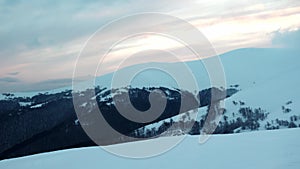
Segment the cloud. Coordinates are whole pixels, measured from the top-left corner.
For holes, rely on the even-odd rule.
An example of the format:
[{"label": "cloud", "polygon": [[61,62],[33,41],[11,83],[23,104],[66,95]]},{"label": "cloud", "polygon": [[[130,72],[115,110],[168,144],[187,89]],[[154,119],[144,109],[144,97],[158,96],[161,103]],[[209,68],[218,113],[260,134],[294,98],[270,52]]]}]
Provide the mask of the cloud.
[{"label": "cloud", "polygon": [[0,78],[0,83],[4,83],[2,82],[7,83],[12,83],[21,82],[19,79],[11,77],[4,77]]},{"label": "cloud", "polygon": [[[119,0],[110,2],[105,0],[95,1],[97,0],[76,0],[71,3],[66,1],[38,1],[30,2],[19,0],[21,1],[11,1],[0,1],[0,21],[5,24],[1,25],[0,34],[0,51],[3,53],[13,53],[56,45],[58,46],[70,41],[75,40],[81,37],[88,37],[103,25],[112,20],[133,13],[149,11],[158,11],[159,7],[163,4],[158,1],[149,3],[141,1],[123,1]],[[170,4],[168,8],[167,5],[159,11],[164,11],[174,5]]]},{"label": "cloud", "polygon": [[300,30],[298,29],[294,30],[293,30],[285,32],[277,31],[273,32],[273,37],[272,42],[274,46],[285,48],[299,49],[300,39]]},{"label": "cloud", "polygon": [[[27,81],[35,79],[34,81],[43,80],[49,76],[59,75],[57,78],[69,77],[73,70],[73,65],[68,63],[74,63],[78,54],[84,43],[95,31],[108,22],[113,20],[133,13],[151,11],[162,12],[171,11],[172,8],[176,8],[177,2],[172,3],[156,1],[150,3],[146,1],[135,1],[131,0],[127,1],[85,0],[76,0],[71,2],[61,1],[35,1],[29,2],[21,0],[0,0],[0,22],[6,24],[1,24],[0,33],[0,75],[2,76],[14,71],[20,71]],[[65,66],[63,73],[58,73],[52,70]],[[41,64],[44,71],[40,71],[41,75],[37,75],[36,68],[40,68]],[[31,66],[20,68],[23,64]],[[110,39],[100,39],[103,41]],[[162,9],[161,5],[165,6]],[[14,69],[12,67],[19,67]]]},{"label": "cloud", "polygon": [[11,72],[9,73],[8,74],[8,75],[15,76],[21,73],[19,72]]},{"label": "cloud", "polygon": [[[21,92],[40,91],[45,91],[59,88],[68,87],[70,88],[72,85],[72,78],[53,79],[32,83],[24,82],[16,78],[8,77],[2,77],[4,78],[0,78],[0,85],[1,83],[0,93],[3,92]],[[85,76],[87,77],[80,77],[75,79],[77,83],[78,82],[81,82],[91,78],[92,77]]]},{"label": "cloud", "polygon": [[27,84],[23,90],[26,91],[41,91],[54,89],[59,88],[66,87],[70,87],[72,84],[72,79],[70,78],[65,78],[63,79],[53,79],[42,81],[40,82]]},{"label": "cloud", "polygon": [[[136,1],[134,0],[118,1],[94,0],[75,0],[71,2],[65,1],[38,1],[12,0],[0,0],[0,22],[3,23],[0,28],[0,77],[18,76],[20,83],[7,82],[4,86],[5,79],[0,80],[2,90],[9,89],[36,89],[49,88],[55,88],[69,84],[69,79],[72,75],[76,58],[85,41],[97,30],[105,24],[115,19],[140,12],[159,12],[169,14],[186,20],[204,32],[209,39],[220,53],[242,47],[265,47],[270,40],[269,33],[280,28],[286,30],[299,27],[299,9],[300,1],[296,0],[277,1],[273,0],[265,0],[241,1],[233,2],[229,0],[202,1],[194,0],[175,0],[171,2],[156,0],[150,2],[145,0]],[[130,48],[135,49],[140,46],[134,45],[120,47],[119,51],[125,51]],[[280,35],[276,35],[280,40],[273,39],[274,43],[278,44],[278,41],[289,43],[288,40],[280,39]],[[133,64],[137,64],[145,60],[141,59],[136,59]],[[106,37],[100,41],[108,41],[113,40],[109,37]],[[133,25],[137,27],[143,26],[143,22]],[[96,61],[87,59],[86,65]],[[120,58],[125,54],[120,52]],[[106,68],[112,67],[116,65],[110,65]],[[15,72],[22,72],[21,75]],[[111,63],[113,58],[109,58]],[[59,79],[57,80],[47,80],[49,79]]]}]

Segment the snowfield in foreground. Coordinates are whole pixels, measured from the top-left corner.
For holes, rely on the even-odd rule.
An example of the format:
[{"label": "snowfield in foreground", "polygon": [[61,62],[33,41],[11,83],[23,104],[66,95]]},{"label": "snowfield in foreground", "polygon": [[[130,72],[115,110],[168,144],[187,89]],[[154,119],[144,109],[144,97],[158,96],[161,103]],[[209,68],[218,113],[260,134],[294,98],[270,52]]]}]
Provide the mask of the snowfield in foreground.
[{"label": "snowfield in foreground", "polygon": [[[189,169],[200,168],[207,169],[214,168],[218,169],[222,168],[237,169],[241,168],[246,169],[250,168],[257,169],[300,169],[300,158],[299,154],[300,150],[300,128],[294,129],[287,129],[268,131],[262,131],[229,135],[214,135],[204,144],[198,144],[199,137],[195,136],[188,136],[179,144],[168,152],[155,157],[143,159],[133,159],[121,157],[113,155],[98,147],[93,147],[65,150],[41,154],[19,158],[0,161],[0,169],[51,169],[56,168],[66,169],[70,168],[74,169],[110,168],[120,168],[124,169],[131,168],[165,168],[180,169],[185,168]],[[173,139],[176,137],[166,137],[150,140],[147,142],[164,141],[169,139]],[[138,142],[132,143],[120,144],[116,147],[132,146]]]}]

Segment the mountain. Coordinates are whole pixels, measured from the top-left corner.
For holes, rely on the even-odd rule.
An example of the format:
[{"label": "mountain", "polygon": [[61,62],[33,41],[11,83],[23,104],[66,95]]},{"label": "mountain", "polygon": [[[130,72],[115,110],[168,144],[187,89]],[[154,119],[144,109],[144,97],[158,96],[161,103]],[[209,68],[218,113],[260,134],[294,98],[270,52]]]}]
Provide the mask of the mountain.
[{"label": "mountain", "polygon": [[[32,97],[17,97],[11,96],[5,100],[0,101],[1,108],[0,111],[0,132],[3,133],[0,138],[1,143],[0,148],[0,158],[9,158],[62,149],[97,145],[86,134],[82,127],[94,128],[97,133],[97,144],[105,145],[131,141],[135,141],[135,139],[120,139],[124,135],[129,135],[135,130],[146,125],[166,119],[199,107],[202,107],[226,98],[237,92],[235,89],[221,90],[217,88],[212,88],[201,91],[195,95],[187,91],[176,89],[171,89],[162,87],[142,88],[125,88],[109,90],[105,88],[97,88],[73,93],[69,90],[62,92],[52,94],[46,93],[36,95]],[[129,120],[119,113],[115,105],[119,105],[129,114],[135,113],[128,107],[128,103],[132,103],[135,108],[142,111],[148,110],[152,103],[147,99],[154,96],[154,99],[160,103],[166,100],[166,106],[161,115],[154,119],[148,122],[137,122]],[[99,118],[98,106],[104,119]],[[149,96],[158,90],[164,92]],[[140,119],[145,119],[146,115],[141,114]],[[128,99],[126,102],[126,93],[130,93]],[[198,104],[199,97],[203,101]],[[74,107],[80,113],[76,113]],[[95,92],[96,96],[91,93]],[[76,96],[77,100],[73,100]]]},{"label": "mountain", "polygon": [[[235,95],[225,100],[224,113],[218,126],[214,133],[227,133],[244,132],[256,130],[265,130],[291,128],[296,127],[300,127],[300,114],[298,111],[300,107],[300,92],[298,88],[300,81],[298,77],[300,72],[300,63],[299,50],[295,49],[277,49],[271,48],[267,49],[259,48],[247,48],[240,49],[223,54],[219,57],[223,66],[227,84],[226,88],[235,88],[239,90]],[[201,73],[204,69],[204,65],[197,61],[193,61],[185,63],[190,67],[199,83],[206,87],[209,86],[208,80],[205,80],[205,73]],[[206,119],[207,113],[207,107],[203,107],[198,110],[197,118],[201,129],[201,120]],[[162,124],[162,122],[146,126],[146,130],[151,130],[154,128],[159,128]],[[181,133],[200,134],[196,132],[184,131],[175,131],[175,135]]]},{"label": "mountain", "polygon": [[[44,93],[35,92],[29,93],[6,93],[1,96],[0,109],[1,130],[2,130],[0,154],[1,159],[61,149],[95,145],[82,129],[75,113],[72,99],[74,95],[82,98],[79,104],[75,104],[89,114],[98,106],[110,116],[106,116],[114,127],[123,134],[130,135],[138,133],[139,137],[146,138],[152,137],[162,133],[168,128],[172,131],[166,135],[197,134],[212,126],[216,126],[215,134],[222,134],[244,132],[248,131],[277,129],[298,127],[300,123],[299,104],[299,97],[300,91],[296,89],[300,84],[300,80],[296,77],[300,72],[298,50],[284,49],[254,49],[240,49],[221,55],[220,59],[223,66],[227,84],[226,89],[212,87],[204,65],[199,61],[184,62],[194,75],[200,90],[195,92],[180,88],[173,79],[160,71],[144,71],[138,77],[134,79],[131,87],[125,86],[109,90],[110,84],[113,78],[113,74],[108,74],[96,78],[96,84],[100,86],[94,90],[89,89],[72,93],[71,88],[58,89]],[[115,112],[112,96],[121,95],[124,91],[131,91],[131,102],[138,110],[147,110],[149,106],[148,96],[150,92],[157,89],[163,91],[164,95],[158,95],[158,99],[166,96],[169,104],[163,116],[149,123],[137,124],[126,120],[116,113],[109,114],[108,112]],[[220,91],[218,103],[227,97],[224,107],[218,107],[219,111],[224,112],[218,124],[213,123],[214,118],[210,117],[207,111],[211,106],[212,91]],[[169,65],[174,68],[179,67],[180,63],[149,63],[127,67],[119,71],[125,73],[149,66],[156,67]],[[200,107],[189,104],[189,108],[184,110],[188,113],[177,111],[183,92],[187,92],[182,100],[193,103],[200,98]],[[196,121],[189,120],[189,110],[196,109],[198,113]],[[185,125],[180,124],[193,124],[192,130],[186,130]],[[170,129],[170,124],[176,127]],[[114,140],[115,144],[121,140]],[[85,82],[80,85],[85,86]]]}]

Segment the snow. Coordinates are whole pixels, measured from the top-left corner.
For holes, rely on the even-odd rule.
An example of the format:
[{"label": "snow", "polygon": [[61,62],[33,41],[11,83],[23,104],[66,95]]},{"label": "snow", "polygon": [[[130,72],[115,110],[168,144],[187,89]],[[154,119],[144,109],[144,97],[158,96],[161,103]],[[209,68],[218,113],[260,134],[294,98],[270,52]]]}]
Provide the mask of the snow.
[{"label": "snow", "polygon": [[[298,50],[284,49],[267,49],[250,48],[246,49],[240,49],[220,55],[226,77],[227,87],[239,85],[240,91],[225,101],[225,107],[228,113],[226,114],[229,120],[235,119],[239,116],[238,111],[240,107],[260,108],[270,113],[267,119],[261,123],[260,127],[264,130],[264,125],[268,122],[274,121],[278,118],[280,120],[289,120],[292,115],[300,116],[300,100],[298,87],[300,86],[300,79],[298,77],[300,73],[300,59]],[[178,88],[174,80],[160,71],[142,71],[144,72],[132,80],[132,87],[147,87],[148,84],[152,86],[162,86],[170,88]],[[186,63],[193,73],[198,83],[200,89],[210,88],[209,79],[205,67],[201,61],[191,61]],[[170,65],[170,68],[176,68],[179,63],[150,63],[131,66],[120,70],[124,74],[129,73],[144,67],[158,67]],[[96,84],[100,84],[100,86],[110,88],[113,77],[113,72],[96,78]],[[18,97],[31,97],[41,92],[28,92],[26,93],[12,93]],[[113,94],[100,98],[100,101],[105,101],[116,95],[127,90],[120,88]],[[206,113],[206,107],[199,109],[198,119]],[[232,104],[233,101],[241,101],[246,102],[244,106],[237,106]],[[69,88],[62,88],[49,91],[47,93],[54,93],[67,90]],[[283,113],[282,106],[293,110],[289,113]],[[88,82],[80,82],[78,86],[88,86]],[[104,91],[89,99],[93,100],[104,92]],[[291,104],[286,105],[287,101],[292,101]],[[43,105],[36,105],[31,108],[39,107]],[[231,117],[234,111],[236,117]],[[1,94],[0,99],[6,98]],[[88,106],[85,103],[80,106]],[[300,125],[300,119],[296,124]],[[150,127],[161,124],[157,123]],[[80,96],[84,96],[81,92]],[[207,60],[212,59],[207,57]]]},{"label": "snow", "polygon": [[[228,113],[226,114],[229,120],[235,119],[239,116],[238,111],[240,107],[260,108],[270,113],[265,121],[261,122],[260,129],[264,129],[265,123],[277,120],[289,120],[292,115],[300,116],[300,100],[298,87],[300,86],[300,79],[298,77],[300,73],[300,63],[299,50],[285,49],[268,49],[248,48],[246,49],[240,49],[220,55],[220,58],[223,65],[227,84],[227,88],[238,84],[240,91],[225,101],[225,107]],[[135,87],[160,86],[171,88],[178,88],[176,81],[161,71],[150,69],[153,71],[144,71],[132,80],[131,86]],[[205,65],[200,61],[190,61],[186,63],[193,73],[197,81],[200,90],[210,87],[209,77],[205,69]],[[132,66],[119,70],[124,75],[146,67],[162,67],[177,68],[181,63],[146,63]],[[96,83],[103,87],[110,88],[114,73],[112,73],[95,78]],[[100,101],[105,101],[127,90],[120,88],[110,95],[104,97],[100,97]],[[15,93],[13,97],[31,97],[39,93],[46,93],[45,92],[37,92]],[[71,88],[71,86],[46,92],[50,94],[64,91]],[[207,107],[199,109],[198,119],[205,115]],[[241,101],[246,102],[244,106],[237,106],[232,104],[233,101]],[[85,82],[80,82],[78,86],[88,86],[94,80],[90,80]],[[289,113],[283,113],[282,106],[293,110]],[[89,99],[93,100],[104,92],[104,91]],[[11,97],[6,97],[1,93],[0,99],[7,99]],[[36,108],[42,106],[40,103],[39,105],[34,105],[30,108]],[[300,119],[294,124],[300,125]],[[287,101],[292,101],[291,104],[286,105]],[[82,107],[89,106],[85,102]],[[151,125],[150,127],[159,125],[160,123]],[[235,117],[231,116],[234,111]],[[83,97],[83,92],[79,94]],[[28,105],[26,104],[20,103],[20,105]],[[205,58],[208,60],[213,58]],[[121,78],[128,78],[126,76]],[[166,94],[169,95],[168,90]],[[107,103],[109,105],[114,103]]]},{"label": "snow", "polygon": [[[287,129],[283,130],[265,131],[227,135],[214,135],[205,144],[198,144],[199,137],[195,136],[188,136],[179,144],[172,149],[160,155],[154,157],[142,159],[135,159],[122,157],[114,155],[98,147],[81,148],[65,150],[40,154],[19,158],[0,161],[0,169],[36,169],[40,168],[47,169],[51,169],[55,168],[60,169],[70,168],[75,169],[90,168],[120,168],[124,169],[131,168],[165,168],[180,169],[184,168],[191,169],[195,168],[216,169],[224,168],[237,169],[256,169],[260,168],[267,169],[279,169],[283,168],[288,169],[298,169],[300,165],[300,158],[299,154],[300,150],[300,129]],[[170,141],[170,139],[176,139],[176,137],[165,137],[151,140],[143,141],[153,143]],[[135,147],[136,142],[121,144],[114,146],[120,149],[128,147]],[[142,150],[133,150],[136,151],[144,151]]]},{"label": "snow", "polygon": [[25,97],[30,97],[30,98],[41,93],[42,94],[53,94],[63,92],[69,90],[71,90],[71,86],[66,86],[68,87],[64,87],[56,89],[42,91],[38,91],[22,92],[6,92],[14,95],[9,97],[4,96],[6,95],[0,94],[0,100],[6,100],[10,98],[20,97],[27,98]]},{"label": "snow", "polygon": [[46,102],[47,103],[42,103],[31,106],[30,108],[39,108],[48,103]]},{"label": "snow", "polygon": [[[241,91],[240,91],[231,97],[225,100],[225,107],[229,113],[225,115],[230,117],[228,119],[232,119],[231,115],[233,111],[237,115],[238,109],[242,107],[261,108],[270,113],[265,121],[260,124],[262,129],[267,122],[275,121],[277,119],[290,121],[290,117],[294,115],[300,116],[300,112],[298,111],[300,108],[300,90],[298,89],[300,85],[300,79],[298,77],[300,73],[300,58],[298,53],[292,50],[282,49],[242,49],[231,52],[225,54],[221,57],[226,75],[227,80],[227,84],[239,84]],[[245,102],[245,106],[235,106],[232,102],[234,101],[241,101]],[[288,113],[283,113],[282,106],[284,106],[291,109],[292,111]],[[290,101],[293,101],[289,105],[285,104]],[[299,120],[295,124],[299,125]]]},{"label": "snow", "polygon": [[[280,168],[296,169],[300,168],[300,158],[299,154],[300,150],[300,129],[283,129],[272,131],[263,131],[230,135],[213,135],[206,144],[198,144],[198,136],[189,136],[181,143],[171,150],[161,155],[155,157],[144,159],[130,159],[116,156],[96,147],[84,148],[65,150],[13,159],[0,161],[0,169],[33,168],[98,168],[103,166],[111,168],[185,168],[191,169],[194,168],[228,168],[232,169],[239,168],[262,168],[266,169],[271,168]],[[300,73],[300,62],[299,51],[283,49],[241,49],[226,53],[220,56],[224,69],[228,88],[231,85],[239,85],[240,91],[231,97],[225,100],[228,119],[230,120],[239,116],[238,111],[240,107],[262,108],[270,113],[265,121],[261,122],[261,129],[264,129],[264,124],[276,119],[287,120],[293,115],[300,116],[300,92],[299,88],[300,84],[300,80],[298,77]],[[159,72],[146,71],[140,76],[134,79],[132,86],[135,87],[160,86],[171,88],[178,88],[173,79]],[[197,80],[200,89],[204,89],[210,87],[209,79],[204,66],[200,61],[192,61],[187,63]],[[110,87],[113,75],[112,73],[96,78],[96,83],[104,87]],[[145,65],[146,64],[137,65],[120,70],[125,74],[141,67],[149,66],[154,67],[169,64],[167,63],[153,63]],[[30,97],[44,92],[27,92],[25,93],[13,93],[15,97]],[[146,142],[161,142],[176,138],[174,136],[145,141]],[[206,106],[198,109],[198,120],[206,113]],[[113,146],[121,149],[127,146],[133,146],[139,143],[127,143]],[[49,93],[58,93],[72,87],[64,88],[47,91]],[[234,105],[232,101],[244,101],[245,105]],[[293,110],[289,113],[283,113],[282,106]],[[159,122],[146,127],[157,127],[163,122]],[[43,106],[45,103],[30,106],[36,108]],[[20,102],[20,105],[32,105],[29,102]],[[9,99],[1,94],[0,100]],[[112,96],[108,96],[99,99],[103,101]],[[82,103],[82,107],[89,106],[89,103]],[[89,86],[82,82],[80,86]],[[171,63],[174,68],[177,63]],[[235,117],[231,116],[234,111]],[[290,100],[293,103],[287,104]],[[77,124],[78,120],[73,121]],[[173,119],[182,117],[178,116]],[[92,98],[96,100],[96,96]]]},{"label": "snow", "polygon": [[0,100],[6,100],[6,96],[2,94],[0,94]]},{"label": "snow", "polygon": [[19,102],[20,106],[26,107],[27,106],[31,105],[33,103],[31,102]]},{"label": "snow", "polygon": [[[233,99],[245,101],[247,105],[258,107],[261,107],[270,111],[279,111],[284,104],[290,100],[294,103],[288,106],[293,110],[299,110],[299,101],[300,90],[296,90],[300,84],[300,79],[296,77],[300,74],[300,58],[298,55],[299,51],[284,49],[263,49],[251,48],[249,49],[240,49],[223,54],[220,56],[226,77],[227,87],[238,84],[241,90],[230,100],[228,100],[227,105],[230,105],[230,103]],[[131,85],[134,87],[147,87],[147,84],[152,84],[149,86],[161,86],[171,88],[178,88],[178,87],[173,78],[159,71],[145,71],[141,74],[138,77],[134,78]],[[200,90],[210,87],[209,77],[202,62],[200,61],[191,61],[186,63],[193,73],[197,81]],[[119,70],[123,74],[129,73],[134,70],[138,70],[142,67],[158,67],[170,65],[170,68],[176,68],[180,63],[150,63],[146,64],[141,64],[132,66]],[[96,84],[101,86],[110,88],[113,77],[113,72],[96,78]],[[29,92],[25,93],[12,93],[16,96],[25,97],[31,97],[41,92]],[[48,91],[48,93],[57,93],[71,88],[71,86],[69,87]],[[89,82],[80,82],[78,86],[89,86]],[[1,93],[0,99],[6,98]],[[101,98],[101,101],[105,101],[107,98]],[[98,94],[90,99],[95,99]],[[277,112],[274,116],[277,116]],[[207,58],[208,60],[212,58]]]},{"label": "snow", "polygon": [[94,100],[103,92],[99,92],[99,93],[92,97],[91,100]]},{"label": "snow", "polygon": [[85,103],[81,104],[80,107],[86,107],[87,103],[86,101]]},{"label": "snow", "polygon": [[77,118],[74,122],[75,125],[79,125],[80,124],[78,119]]}]

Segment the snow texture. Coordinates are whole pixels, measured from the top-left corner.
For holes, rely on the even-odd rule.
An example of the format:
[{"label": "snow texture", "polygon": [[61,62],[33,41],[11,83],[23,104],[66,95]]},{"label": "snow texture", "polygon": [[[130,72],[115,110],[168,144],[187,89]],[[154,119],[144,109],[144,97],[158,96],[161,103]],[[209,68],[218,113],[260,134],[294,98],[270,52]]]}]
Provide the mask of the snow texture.
[{"label": "snow texture", "polygon": [[[281,130],[264,131],[227,135],[214,135],[204,144],[198,144],[198,136],[188,136],[179,144],[168,152],[154,157],[142,159],[133,159],[121,157],[113,155],[98,147],[94,147],[73,149],[59,151],[6,160],[0,161],[0,169],[37,169],[41,168],[46,169],[63,169],[70,168],[75,169],[90,168],[120,168],[124,169],[131,168],[163,168],[180,169],[184,168],[191,169],[195,168],[216,169],[224,168],[237,169],[256,169],[260,168],[267,169],[299,169],[300,163],[300,158],[299,154],[300,150],[300,129],[285,129]],[[148,142],[161,142],[176,138],[174,137],[166,137],[145,141]],[[116,147],[121,149],[127,146],[134,146],[138,142],[120,144]],[[144,151],[142,150],[132,150],[135,151]]]}]

